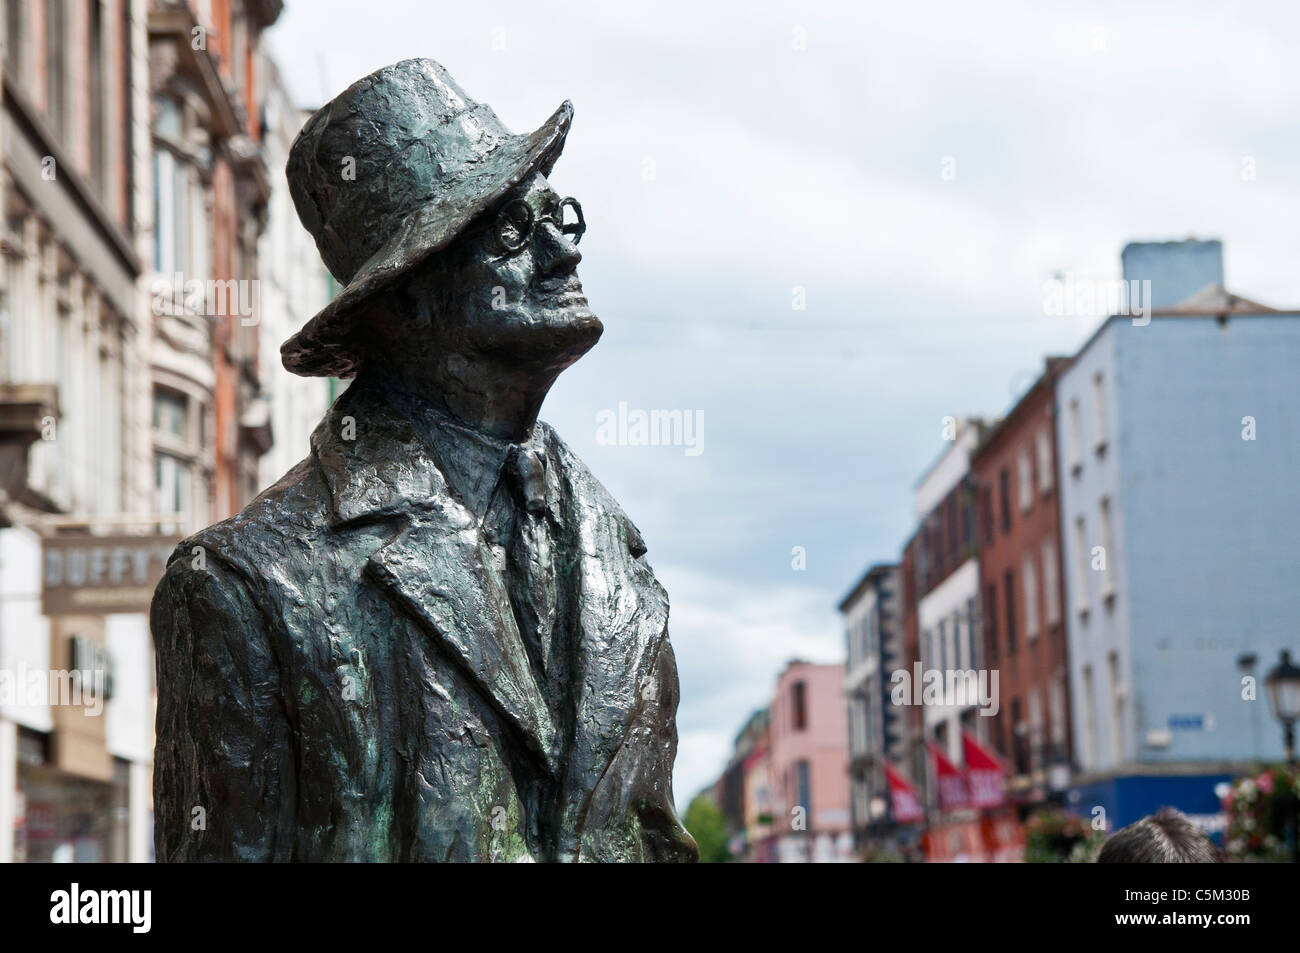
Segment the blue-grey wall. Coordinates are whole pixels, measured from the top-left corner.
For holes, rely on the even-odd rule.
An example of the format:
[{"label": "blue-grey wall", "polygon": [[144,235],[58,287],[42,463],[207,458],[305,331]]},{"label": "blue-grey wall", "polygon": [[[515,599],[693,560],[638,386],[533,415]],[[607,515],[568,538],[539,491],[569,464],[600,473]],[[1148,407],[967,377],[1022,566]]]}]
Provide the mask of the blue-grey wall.
[{"label": "blue-grey wall", "polygon": [[[1236,317],[1221,325],[1215,318],[1154,318],[1146,328],[1113,319],[1106,333],[1114,338],[1120,472],[1126,579],[1120,595],[1128,601],[1139,760],[1154,762],[1282,756],[1281,732],[1269,709],[1261,678],[1285,646],[1300,656],[1300,383],[1300,315]],[[1258,700],[1244,702],[1237,657],[1246,651],[1257,654]],[[1153,749],[1143,742],[1151,730],[1170,731],[1170,747]],[[1254,417],[1257,439],[1243,440],[1243,417]]]},{"label": "blue-grey wall", "polygon": [[1190,240],[1178,242],[1129,243],[1120,254],[1124,280],[1148,280],[1152,281],[1150,306],[1154,308],[1166,308],[1175,306],[1210,284],[1223,285],[1222,244],[1217,240],[1199,241]]}]

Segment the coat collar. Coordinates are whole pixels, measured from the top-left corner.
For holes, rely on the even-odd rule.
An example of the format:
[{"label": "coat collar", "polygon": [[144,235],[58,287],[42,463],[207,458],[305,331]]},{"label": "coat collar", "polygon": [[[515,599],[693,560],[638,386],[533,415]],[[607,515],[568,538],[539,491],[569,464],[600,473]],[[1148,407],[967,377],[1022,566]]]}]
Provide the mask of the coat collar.
[{"label": "coat collar", "polygon": [[[370,557],[366,573],[393,596],[466,671],[492,705],[520,732],[528,747],[553,775],[559,772],[563,756],[550,710],[536,680],[513,615],[505,582],[479,529],[480,521],[449,493],[447,480],[414,427],[373,389],[355,383],[335,404],[312,436],[313,451],[330,494],[330,526],[337,531],[376,520],[399,519],[403,527]],[[576,579],[577,627],[573,675],[578,692],[578,728],[568,769],[569,783],[590,790],[622,744],[667,633],[668,598],[641,556],[646,550],[639,533],[600,484],[545,424],[539,424],[533,440],[547,458],[548,509],[552,520],[575,540],[578,558]]]},{"label": "coat collar", "polygon": [[506,586],[489,547],[479,530],[480,520],[449,493],[446,480],[415,428],[368,387],[354,385],[334,406],[312,436],[313,449],[331,497],[331,525],[337,530],[382,519],[400,519],[403,527],[371,556],[365,572],[425,628],[466,672],[497,711],[518,730],[529,748],[552,773],[557,766],[556,732],[551,714],[534,676],[513,615]]}]

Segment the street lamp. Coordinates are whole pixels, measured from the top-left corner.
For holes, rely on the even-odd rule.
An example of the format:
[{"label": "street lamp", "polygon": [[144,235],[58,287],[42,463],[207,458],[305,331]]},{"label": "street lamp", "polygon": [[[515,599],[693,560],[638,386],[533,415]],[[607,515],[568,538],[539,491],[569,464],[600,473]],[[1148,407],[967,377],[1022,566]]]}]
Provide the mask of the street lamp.
[{"label": "street lamp", "polygon": [[1291,662],[1290,651],[1282,650],[1278,664],[1266,674],[1264,681],[1274,715],[1283,725],[1287,766],[1292,767],[1296,765],[1295,748],[1295,723],[1300,717],[1300,668]]},{"label": "street lamp", "polygon": [[[1282,722],[1288,774],[1296,767],[1294,722],[1300,717],[1300,668],[1291,662],[1289,650],[1281,650],[1279,664],[1265,675],[1265,683],[1274,715]],[[1300,863],[1300,797],[1294,789],[1294,778],[1288,778],[1288,784],[1277,805],[1277,815],[1284,843],[1289,847],[1293,862]]]}]

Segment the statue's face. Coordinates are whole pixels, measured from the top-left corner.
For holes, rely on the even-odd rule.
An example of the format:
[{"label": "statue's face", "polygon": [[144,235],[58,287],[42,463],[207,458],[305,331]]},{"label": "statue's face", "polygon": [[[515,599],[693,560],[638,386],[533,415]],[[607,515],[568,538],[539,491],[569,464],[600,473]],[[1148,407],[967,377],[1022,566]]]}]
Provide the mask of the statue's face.
[{"label": "statue's face", "polygon": [[408,285],[408,293],[428,307],[434,333],[459,352],[489,352],[521,362],[556,368],[566,367],[597,343],[604,327],[589,307],[575,270],[582,257],[575,240],[582,237],[575,224],[581,213],[552,190],[544,176],[537,174],[429,263]]}]

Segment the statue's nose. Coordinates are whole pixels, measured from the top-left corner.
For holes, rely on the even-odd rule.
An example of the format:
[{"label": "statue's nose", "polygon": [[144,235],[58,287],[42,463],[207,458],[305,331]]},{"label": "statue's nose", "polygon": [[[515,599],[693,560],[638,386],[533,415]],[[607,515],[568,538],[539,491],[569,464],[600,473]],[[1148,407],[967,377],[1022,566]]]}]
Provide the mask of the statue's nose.
[{"label": "statue's nose", "polygon": [[541,274],[571,273],[582,259],[582,253],[552,222],[543,222],[535,231],[534,252],[538,270]]}]

